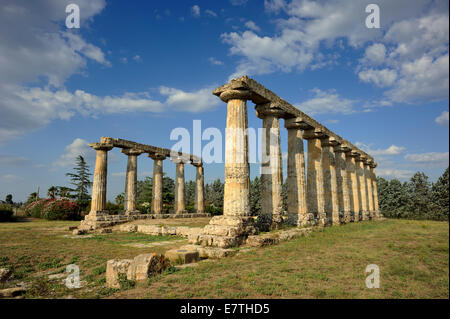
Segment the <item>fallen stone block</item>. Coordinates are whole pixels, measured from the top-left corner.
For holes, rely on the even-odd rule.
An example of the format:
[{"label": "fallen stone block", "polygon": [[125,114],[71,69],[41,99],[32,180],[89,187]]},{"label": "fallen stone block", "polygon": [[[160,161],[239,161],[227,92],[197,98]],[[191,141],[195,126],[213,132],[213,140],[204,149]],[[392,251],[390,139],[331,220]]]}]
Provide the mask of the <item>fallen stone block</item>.
[{"label": "fallen stone block", "polygon": [[133,280],[138,282],[147,280],[148,278],[165,270],[169,265],[168,261],[165,256],[158,254],[152,253],[150,254],[142,254],[135,257],[129,269],[127,278],[128,277],[129,280]]},{"label": "fallen stone block", "polygon": [[176,235],[177,231],[176,232],[177,227],[169,226],[164,226],[162,227],[161,228],[161,234],[164,235]]},{"label": "fallen stone block", "polygon": [[9,278],[11,274],[11,270],[7,268],[0,268],[0,282],[4,282]]},{"label": "fallen stone block", "polygon": [[110,228],[102,228],[97,230],[96,229],[96,233],[103,234],[112,233],[112,229]]},{"label": "fallen stone block", "polygon": [[137,232],[143,233],[146,234],[158,236],[158,235],[162,235],[162,231],[160,226],[154,225],[138,225],[137,228]]},{"label": "fallen stone block", "polygon": [[199,259],[199,254],[197,250],[183,249],[173,249],[165,252],[165,256],[173,262],[176,263],[174,262],[181,264],[185,264],[197,262]]},{"label": "fallen stone block", "polygon": [[13,288],[1,289],[0,292],[0,298],[12,298],[20,296],[27,291],[22,287],[15,287]]},{"label": "fallen stone block", "polygon": [[83,235],[87,233],[87,230],[85,229],[74,229],[72,233],[74,235]]},{"label": "fallen stone block", "polygon": [[119,228],[120,231],[123,232],[136,232],[138,228],[138,226],[136,225],[128,225],[124,224],[126,225],[121,225]]},{"label": "fallen stone block", "polygon": [[248,236],[247,241],[246,240],[247,245],[254,247],[260,247],[277,244],[279,242],[279,238],[276,237],[278,236],[272,236],[250,235],[252,236]]},{"label": "fallen stone block", "polygon": [[128,272],[133,260],[129,259],[120,260],[116,259],[107,261],[106,274],[106,286],[110,288],[114,288],[119,289],[121,288],[120,281],[120,275],[128,277]]}]

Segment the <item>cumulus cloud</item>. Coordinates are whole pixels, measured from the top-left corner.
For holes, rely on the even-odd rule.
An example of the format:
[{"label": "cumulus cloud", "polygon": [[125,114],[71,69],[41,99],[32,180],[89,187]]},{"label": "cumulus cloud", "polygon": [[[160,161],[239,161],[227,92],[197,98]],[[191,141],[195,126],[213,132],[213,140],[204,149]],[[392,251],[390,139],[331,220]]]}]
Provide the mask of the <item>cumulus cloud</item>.
[{"label": "cumulus cloud", "polygon": [[209,16],[213,17],[217,17],[217,14],[213,11],[209,9],[207,9],[206,11],[205,9],[205,14],[207,14]]},{"label": "cumulus cloud", "polygon": [[206,88],[193,92],[187,92],[178,89],[162,86],[159,90],[161,95],[167,96],[165,103],[170,108],[181,111],[196,112],[200,112],[211,109],[220,104],[220,100],[211,94],[212,88]]},{"label": "cumulus cloud", "polygon": [[73,142],[66,147],[64,153],[52,164],[56,167],[67,167],[74,166],[76,158],[81,155],[88,162],[92,162],[95,158],[95,151],[87,145],[90,144],[85,140],[80,138],[76,138]]},{"label": "cumulus cloud", "polygon": [[211,64],[216,65],[222,65],[225,64],[221,61],[216,59],[217,58],[211,57],[209,58],[208,59],[208,60]]},{"label": "cumulus cloud", "polygon": [[449,126],[449,112],[447,111],[443,111],[440,116],[438,116],[435,120],[436,123],[440,125],[447,126]]},{"label": "cumulus cloud", "polygon": [[409,179],[414,173],[414,171],[401,169],[378,168],[377,168],[376,173],[379,176],[383,176],[389,178],[405,179]]},{"label": "cumulus cloud", "polygon": [[277,72],[302,72],[308,68],[315,69],[330,65],[328,57],[323,56],[323,49],[345,49],[345,46],[357,50],[364,49],[364,53],[355,70],[361,81],[384,88],[385,99],[395,102],[415,103],[425,100],[437,101],[448,98],[449,83],[448,50],[448,36],[449,32],[448,21],[448,1],[417,0],[412,3],[408,0],[381,0],[376,3],[382,8],[381,21],[382,29],[367,29],[364,22],[367,15],[365,11],[366,2],[350,0],[328,1],[294,0],[290,1],[276,0],[264,0],[266,12],[276,15],[283,11],[283,16],[275,20],[276,30],[274,34],[262,37],[255,34],[254,29],[246,30],[242,32],[229,32],[221,35],[222,41],[230,46],[230,54],[240,57],[236,69],[230,79],[244,74],[253,75]]},{"label": "cumulus cloud", "polygon": [[373,149],[369,146],[365,144],[360,142],[356,142],[355,145],[359,147],[363,150],[369,154],[373,156],[394,155],[398,155],[404,152],[405,151],[405,147],[400,146],[392,145],[385,149]]},{"label": "cumulus cloud", "polygon": [[440,153],[438,152],[428,152],[430,153],[409,154],[405,155],[405,159],[416,163],[447,163],[448,165],[449,159],[449,152]]},{"label": "cumulus cloud", "polygon": [[249,1],[247,0],[230,0],[230,3],[234,6],[240,6],[244,5]]},{"label": "cumulus cloud", "polygon": [[323,91],[315,87],[312,91],[314,97],[304,102],[302,102],[296,105],[298,108],[309,115],[329,113],[334,113],[349,114],[354,112],[353,108],[355,101],[348,99],[342,98],[337,94],[335,90]]},{"label": "cumulus cloud", "polygon": [[20,156],[0,155],[0,164],[1,166],[14,167],[18,167],[29,164],[31,161],[29,158]]},{"label": "cumulus cloud", "polygon": [[191,14],[195,17],[197,18],[200,17],[200,7],[197,5],[195,5],[191,7]]},{"label": "cumulus cloud", "polygon": [[256,32],[260,32],[260,28],[252,21],[247,21],[245,24],[245,25],[247,28]]}]

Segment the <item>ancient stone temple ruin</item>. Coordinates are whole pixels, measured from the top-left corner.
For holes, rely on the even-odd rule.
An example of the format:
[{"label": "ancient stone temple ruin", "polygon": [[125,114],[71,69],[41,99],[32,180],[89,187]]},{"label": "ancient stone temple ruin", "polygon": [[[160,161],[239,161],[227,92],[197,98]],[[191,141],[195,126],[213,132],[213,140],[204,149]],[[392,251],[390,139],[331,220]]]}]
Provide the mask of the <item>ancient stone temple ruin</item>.
[{"label": "ancient stone temple ruin", "polygon": [[[204,173],[202,159],[190,154],[172,152],[168,149],[147,145],[125,140],[107,137],[102,137],[99,143],[93,143],[88,145],[97,151],[90,212],[85,218],[78,229],[84,231],[99,229],[138,219],[153,218],[180,218],[207,217],[204,208]],[[126,172],[124,212],[117,215],[111,215],[106,209],[107,169],[108,152],[115,147],[121,148],[121,152],[128,156]],[[152,214],[141,214],[137,209],[136,203],[137,181],[137,157],[145,153],[154,161],[153,176],[152,209]],[[162,188],[163,184],[163,161],[167,157],[176,164],[175,193],[175,202],[173,214],[163,214]],[[189,213],[185,210],[184,185],[184,166],[187,162],[196,167],[196,190],[195,213]]]},{"label": "ancient stone temple ruin", "polygon": [[[284,221],[300,227],[317,225],[324,226],[381,218],[378,206],[377,186],[374,170],[376,164],[371,156],[336,134],[252,79],[245,76],[234,80],[214,90],[214,94],[227,104],[225,159],[225,183],[223,216],[214,216],[201,234],[189,238],[191,243],[226,248],[242,244],[249,235],[253,235],[259,230],[267,230],[276,228]],[[262,203],[261,214],[256,221],[251,215],[249,207],[249,175],[247,121],[247,100],[254,102],[257,115],[262,121],[265,136],[263,148],[268,158],[262,164],[261,171]],[[280,121],[281,117],[288,132],[288,166],[287,173],[288,194],[287,217],[282,216],[282,156],[280,144]],[[307,140],[307,152],[305,160],[303,140]]]}]

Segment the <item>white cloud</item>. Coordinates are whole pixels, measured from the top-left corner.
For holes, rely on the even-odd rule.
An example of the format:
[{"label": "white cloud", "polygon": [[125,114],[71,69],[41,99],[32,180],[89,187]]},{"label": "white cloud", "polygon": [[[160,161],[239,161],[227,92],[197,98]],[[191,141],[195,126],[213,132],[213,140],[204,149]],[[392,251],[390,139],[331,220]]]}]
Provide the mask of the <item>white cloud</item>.
[{"label": "white cloud", "polygon": [[376,86],[381,87],[391,86],[395,81],[397,77],[397,74],[395,70],[384,69],[380,70],[368,69],[367,70],[361,71],[358,75],[361,80],[365,82],[373,82]]},{"label": "white cloud", "polygon": [[195,5],[191,7],[191,14],[195,17],[197,18],[200,17],[200,7],[197,5]]},{"label": "white cloud", "polygon": [[405,151],[405,147],[400,146],[392,145],[385,149],[371,149],[371,147],[365,144],[360,142],[356,142],[355,144],[358,148],[359,147],[370,155],[374,156],[393,155],[398,155],[404,152]]},{"label": "white cloud", "polygon": [[343,98],[338,95],[335,90],[331,90],[327,92],[316,88],[311,90],[315,96],[307,101],[299,103],[296,106],[301,110],[309,115],[329,113],[336,113],[349,114],[354,112],[353,106],[355,101]]},{"label": "white cloud", "polygon": [[123,64],[127,64],[128,62],[128,58],[124,57],[123,56],[120,60]]},{"label": "white cloud", "polygon": [[133,60],[137,62],[141,62],[142,60],[141,56],[139,55],[135,55],[133,58]]},{"label": "white cloud", "polygon": [[366,28],[364,21],[368,15],[365,11],[366,2],[353,0],[325,1],[295,0],[290,1],[276,0],[265,0],[265,10],[275,15],[284,10],[284,15],[275,20],[276,30],[273,35],[261,37],[250,31],[225,33],[221,35],[222,41],[230,46],[230,54],[241,57],[231,78],[245,74],[252,75],[282,72],[303,71],[308,68],[315,69],[330,65],[328,57],[324,57],[322,51],[335,49],[364,49],[364,54],[355,70],[361,80],[385,88],[385,99],[396,102],[416,103],[425,100],[437,101],[448,98],[449,83],[448,50],[448,1],[419,0],[412,2],[408,0],[379,0],[377,3],[381,9],[381,23],[383,27],[378,30]]},{"label": "white cloud", "polygon": [[249,1],[247,0],[230,0],[230,3],[234,6],[240,6],[244,5]]},{"label": "white cloud", "polygon": [[436,123],[440,125],[447,126],[449,126],[449,112],[447,111],[443,111],[440,116],[438,116],[435,120]]},{"label": "white cloud", "polygon": [[429,164],[434,163],[447,163],[448,165],[449,159],[449,152],[440,153],[436,152],[428,152],[430,153],[411,154],[407,154],[405,157],[406,160],[417,163],[425,163]]},{"label": "white cloud", "polygon": [[20,156],[0,155],[0,166],[17,167],[19,167],[30,163],[31,161],[29,158],[21,156]]},{"label": "white cloud", "polygon": [[76,138],[73,142],[66,147],[64,153],[60,157],[60,158],[53,162],[53,166],[58,167],[70,167],[75,165],[76,158],[81,155],[83,156],[86,162],[92,162],[95,158],[95,151],[87,145],[90,144],[85,140],[80,138]]},{"label": "white cloud", "polygon": [[386,47],[381,43],[376,43],[366,48],[365,53],[363,60],[364,61],[370,64],[377,65],[381,64],[385,60],[386,52]]},{"label": "white cloud", "polygon": [[10,183],[19,181],[24,179],[25,178],[12,174],[7,174],[2,176],[2,180],[7,183]]},{"label": "white cloud", "polygon": [[245,25],[247,28],[256,32],[260,32],[260,28],[252,21],[247,21],[245,24]]},{"label": "white cloud", "polygon": [[224,63],[222,61],[218,60],[213,57],[209,57],[211,58],[208,58],[208,60],[211,64],[216,65],[223,65]]},{"label": "white cloud", "polygon": [[186,92],[182,90],[162,86],[159,90],[161,95],[167,96],[165,103],[170,108],[181,111],[196,112],[200,112],[204,111],[209,110],[220,104],[220,100],[215,96],[211,94],[212,88],[206,88],[193,92]]},{"label": "white cloud", "polygon": [[414,171],[401,169],[393,169],[377,168],[375,173],[379,176],[382,176],[390,178],[405,179],[409,179],[414,173]]},{"label": "white cloud", "polygon": [[210,16],[213,17],[217,17],[217,14],[213,11],[209,9],[208,9],[204,11],[206,12],[205,13]]}]

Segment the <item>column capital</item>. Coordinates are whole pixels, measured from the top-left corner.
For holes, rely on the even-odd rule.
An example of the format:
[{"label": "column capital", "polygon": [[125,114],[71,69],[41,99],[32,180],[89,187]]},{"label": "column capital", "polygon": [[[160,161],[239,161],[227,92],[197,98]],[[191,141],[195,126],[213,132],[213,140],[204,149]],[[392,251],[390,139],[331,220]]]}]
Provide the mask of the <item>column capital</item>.
[{"label": "column capital", "polygon": [[109,151],[114,147],[113,144],[105,143],[90,143],[89,146],[95,150],[100,150]]},{"label": "column capital", "polygon": [[355,161],[359,162],[363,162],[364,163],[367,159],[367,157],[363,155],[359,155],[359,157],[357,157],[356,156]]},{"label": "column capital", "polygon": [[303,138],[308,140],[309,139],[324,139],[328,137],[320,127],[319,128],[315,128],[306,130],[304,131]]},{"label": "column capital", "polygon": [[322,139],[322,146],[331,146],[333,147],[338,146],[342,143],[335,138],[336,137],[330,136],[329,137]]},{"label": "column capital", "polygon": [[240,80],[232,80],[225,85],[215,89],[213,92],[213,94],[221,98],[222,101],[227,102],[231,99],[251,100],[252,93],[248,86],[244,81]]},{"label": "column capital", "polygon": [[120,151],[123,153],[128,156],[133,155],[138,156],[145,152],[137,149],[132,149],[124,148]]},{"label": "column capital", "polygon": [[258,104],[255,108],[257,117],[261,119],[263,119],[267,116],[273,116],[279,118],[284,118],[289,115],[280,107],[275,103],[273,102],[268,102],[270,103]]},{"label": "column capital", "polygon": [[349,157],[351,157],[355,158],[355,160],[359,158],[361,155],[360,153],[354,150],[351,150],[348,154]]},{"label": "column capital", "polygon": [[295,117],[293,118],[285,119],[284,124],[285,122],[285,128],[288,129],[296,129],[309,130],[314,128],[306,122],[304,118],[300,117]]},{"label": "column capital", "polygon": [[164,154],[160,153],[150,153],[147,155],[150,159],[151,158],[154,160],[163,160],[167,158],[168,157]]},{"label": "column capital", "polygon": [[191,165],[193,165],[195,167],[202,167],[203,165],[203,163],[201,162],[197,163],[193,161],[192,160]]},{"label": "column capital", "polygon": [[371,168],[376,168],[377,167],[377,163],[375,162],[371,162],[370,165]]},{"label": "column capital", "polygon": [[188,160],[187,160],[185,156],[179,155],[180,156],[175,156],[171,155],[169,158],[169,160],[176,164],[184,164],[188,162],[190,161]]},{"label": "column capital", "polygon": [[338,153],[342,152],[343,153],[349,153],[351,152],[351,148],[350,148],[346,145],[344,144],[340,144],[342,145],[339,145],[335,147],[334,148],[334,152]]}]

